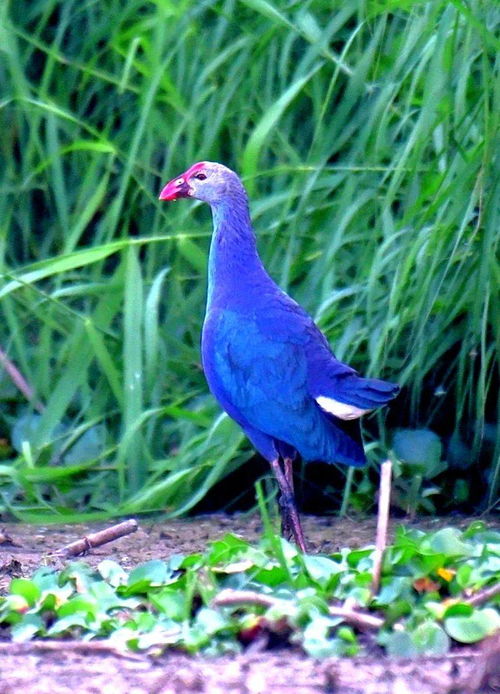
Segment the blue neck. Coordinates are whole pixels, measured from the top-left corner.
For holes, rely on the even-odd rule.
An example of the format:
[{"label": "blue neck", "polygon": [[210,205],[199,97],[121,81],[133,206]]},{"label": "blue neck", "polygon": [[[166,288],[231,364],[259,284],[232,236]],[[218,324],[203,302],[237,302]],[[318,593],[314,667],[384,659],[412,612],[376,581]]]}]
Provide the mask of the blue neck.
[{"label": "blue neck", "polygon": [[214,229],[211,242],[208,267],[208,282],[207,309],[214,305],[227,306],[247,301],[249,287],[257,287],[264,278],[268,278],[257,251],[255,237],[250,218],[246,195],[243,190],[241,195],[233,195],[223,202],[212,205],[213,223]]}]

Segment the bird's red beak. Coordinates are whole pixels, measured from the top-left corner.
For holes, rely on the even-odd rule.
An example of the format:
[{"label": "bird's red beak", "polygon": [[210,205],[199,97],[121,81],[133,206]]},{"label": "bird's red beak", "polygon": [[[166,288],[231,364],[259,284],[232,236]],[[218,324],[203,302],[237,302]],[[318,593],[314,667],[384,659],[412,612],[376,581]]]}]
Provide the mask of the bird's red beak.
[{"label": "bird's red beak", "polygon": [[190,189],[184,176],[180,176],[170,181],[162,190],[159,196],[159,200],[165,200],[170,201],[185,197],[189,197],[190,193]]}]

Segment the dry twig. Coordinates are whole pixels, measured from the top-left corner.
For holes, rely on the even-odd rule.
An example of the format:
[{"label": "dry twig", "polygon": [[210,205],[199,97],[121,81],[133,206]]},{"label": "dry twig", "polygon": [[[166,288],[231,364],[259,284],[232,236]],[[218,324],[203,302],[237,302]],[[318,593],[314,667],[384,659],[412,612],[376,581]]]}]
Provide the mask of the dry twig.
[{"label": "dry twig", "polygon": [[479,591],[470,597],[465,597],[459,601],[471,606],[476,607],[483,604],[489,600],[495,597],[500,594],[500,582]]},{"label": "dry twig", "polygon": [[[274,607],[280,607],[286,613],[289,607],[288,601],[248,590],[235,590],[227,589],[220,592],[212,601],[212,605],[217,607],[232,606],[238,606],[242,604],[251,604],[267,608]],[[361,630],[375,630],[380,629],[384,622],[382,618],[356,611],[347,607],[337,606],[329,606],[329,614],[334,617],[339,617],[345,622]]]},{"label": "dry twig", "polygon": [[391,486],[392,462],[388,460],[381,464],[378,513],[376,539],[376,545],[373,560],[373,569],[372,594],[376,595],[379,589],[384,552],[387,544],[387,532],[389,513]]},{"label": "dry twig", "polygon": [[139,528],[136,519],[130,519],[100,531],[88,535],[78,540],[71,543],[60,549],[55,551],[53,555],[61,557],[71,557],[83,554],[93,548],[101,546],[105,544],[116,540],[124,536],[134,532]]}]

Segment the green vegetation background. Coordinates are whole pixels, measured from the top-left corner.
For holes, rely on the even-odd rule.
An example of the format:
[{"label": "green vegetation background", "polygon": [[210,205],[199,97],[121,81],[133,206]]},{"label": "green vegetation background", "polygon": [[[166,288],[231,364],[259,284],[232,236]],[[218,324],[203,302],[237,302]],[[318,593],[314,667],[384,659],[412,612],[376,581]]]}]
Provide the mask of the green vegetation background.
[{"label": "green vegetation background", "polygon": [[[208,394],[199,363],[199,336],[205,297],[205,264],[211,224],[207,208],[190,204],[165,205],[156,201],[161,184],[199,159],[220,160],[239,171],[249,189],[261,253],[273,277],[314,315],[339,356],[364,373],[396,380],[405,388],[396,409],[367,420],[366,437],[372,466],[347,479],[342,501],[366,508],[373,502],[373,468],[386,454],[395,427],[433,429],[439,434],[439,449],[432,448],[432,473],[419,468],[420,500],[437,492],[441,510],[472,500],[476,508],[492,507],[497,499],[500,464],[499,402],[500,302],[499,230],[500,10],[494,0],[360,1],[179,0],[78,2],[71,0],[19,0],[0,4],[0,358],[5,368],[0,375],[0,506],[26,520],[76,519],[166,509],[179,514],[193,507],[219,480],[253,456],[247,441]],[[409,497],[412,474],[400,468],[400,488]],[[13,384],[23,375],[28,398]],[[429,446],[410,442],[418,455]]]}]

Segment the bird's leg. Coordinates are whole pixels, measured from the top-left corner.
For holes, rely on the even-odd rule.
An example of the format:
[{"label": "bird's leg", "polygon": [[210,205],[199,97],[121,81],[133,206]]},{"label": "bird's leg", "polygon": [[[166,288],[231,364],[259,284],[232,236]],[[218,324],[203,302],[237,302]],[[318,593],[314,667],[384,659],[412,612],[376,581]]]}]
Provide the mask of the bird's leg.
[{"label": "bird's leg", "polygon": [[[280,510],[282,519],[281,528],[282,535],[289,540],[294,537],[293,527],[288,506],[283,495],[281,495],[279,501]],[[294,482],[293,475],[293,459],[289,457],[282,457],[284,474],[290,490],[292,499],[295,500]]]},{"label": "bird's leg", "polygon": [[284,473],[287,481],[291,490],[292,494],[295,498],[294,486],[293,471],[293,458],[289,457],[284,457],[283,459],[284,469]]},{"label": "bird's leg", "polygon": [[291,459],[285,459],[284,464],[285,471],[281,469],[279,458],[275,458],[270,464],[279,486],[281,494],[279,502],[282,518],[282,528],[283,534],[292,534],[297,545],[302,552],[306,553],[306,546],[299,515],[296,507],[293,490],[293,479],[291,486],[289,480],[291,469]]}]

